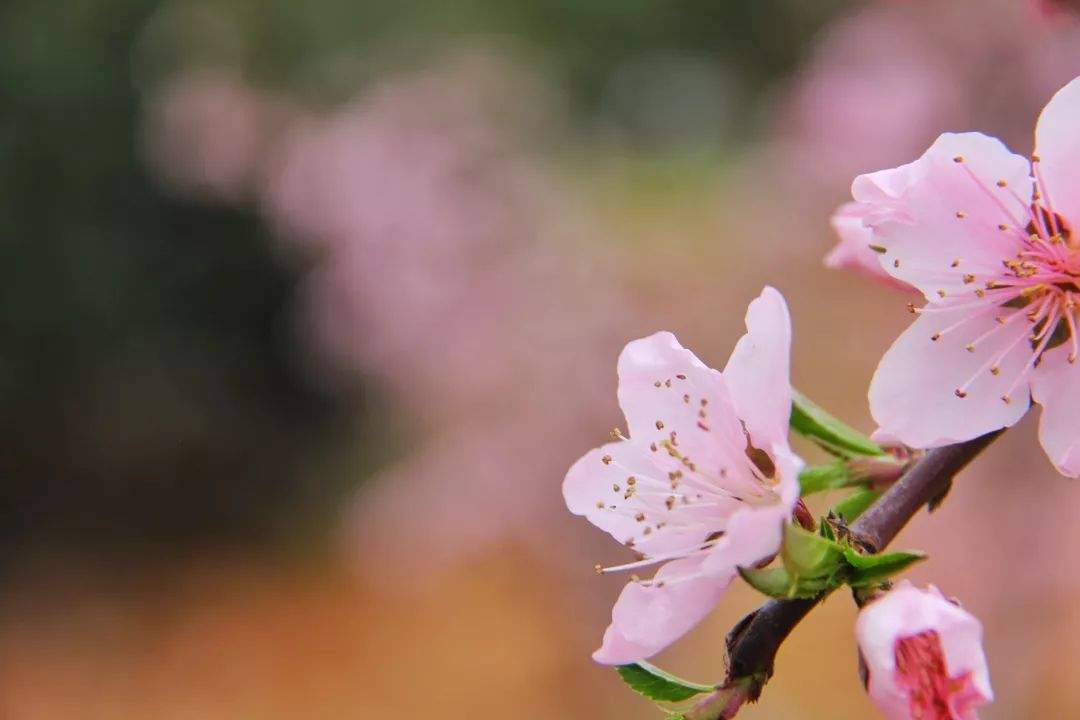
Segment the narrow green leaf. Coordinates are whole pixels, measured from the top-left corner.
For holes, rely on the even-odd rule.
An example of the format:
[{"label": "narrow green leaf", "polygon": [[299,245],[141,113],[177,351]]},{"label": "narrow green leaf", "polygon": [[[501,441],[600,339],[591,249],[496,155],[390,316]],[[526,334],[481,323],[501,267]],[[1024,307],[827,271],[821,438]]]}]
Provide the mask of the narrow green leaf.
[{"label": "narrow green leaf", "polygon": [[781,557],[785,568],[792,577],[803,579],[813,579],[834,576],[843,563],[844,546],[835,541],[804,529],[790,522],[785,527],[784,541],[781,550]]},{"label": "narrow green leaf", "polygon": [[805,437],[812,440],[829,452],[844,458],[860,455],[883,455],[883,449],[867,437],[830,414],[797,391],[793,391],[793,399],[790,423],[792,430]]},{"label": "narrow green leaf", "polygon": [[846,464],[842,459],[825,465],[807,467],[799,475],[800,489],[800,495],[804,497],[815,493],[842,488],[850,484],[851,478]]},{"label": "narrow green leaf", "polygon": [[847,548],[844,552],[845,561],[853,568],[846,582],[853,587],[860,587],[878,583],[906,569],[913,564],[926,558],[925,554],[916,552],[902,551],[869,555],[862,555],[852,548]]},{"label": "narrow green leaf", "polygon": [[845,522],[850,523],[856,519],[881,496],[882,491],[866,489],[861,489],[854,492],[846,498],[838,503],[832,508],[832,512],[843,518]]},{"label": "narrow green leaf", "polygon": [[712,692],[716,687],[691,682],[677,677],[643,661],[637,663],[617,666],[616,670],[624,682],[633,690],[650,699],[663,702],[679,702],[703,693]]}]

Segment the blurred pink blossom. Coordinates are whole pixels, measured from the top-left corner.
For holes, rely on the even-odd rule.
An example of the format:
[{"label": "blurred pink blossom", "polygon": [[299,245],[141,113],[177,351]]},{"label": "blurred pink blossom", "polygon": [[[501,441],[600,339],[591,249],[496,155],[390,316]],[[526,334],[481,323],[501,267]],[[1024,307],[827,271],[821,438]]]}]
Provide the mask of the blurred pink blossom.
[{"label": "blurred pink blossom", "polygon": [[876,706],[890,720],[977,720],[976,708],[992,701],[993,697],[986,660],[982,646],[982,626],[975,617],[947,599],[932,585],[926,590],[918,589],[905,580],[897,584],[894,589],[862,609],[856,623],[858,645],[868,673],[867,689]]},{"label": "blurred pink blossom", "polygon": [[[790,450],[787,437],[791,403],[789,369],[791,323],[786,304],[777,291],[767,287],[746,312],[747,333],[738,343],[723,373],[709,368],[665,331],[627,344],[618,361],[619,401],[626,417],[629,435],[590,451],[569,469],[562,488],[568,507],[643,556],[642,560],[601,571],[629,570],[664,563],[651,580],[628,582],[616,603],[601,647],[592,657],[603,664],[627,664],[654,655],[698,624],[715,606],[741,566],[750,566],[778,552],[784,524],[790,517],[799,492],[798,476],[802,463]],[[746,450],[748,443],[769,458],[755,461]]]},{"label": "blurred pink blossom", "polygon": [[147,103],[142,131],[144,151],[149,164],[164,182],[178,192],[207,198],[234,202],[244,199],[249,193],[264,151],[271,103],[237,77],[226,71],[206,71],[177,77],[157,90]]},{"label": "blurred pink blossom", "polygon": [[1033,23],[1025,3],[981,0],[915,0],[908,2],[870,2],[827,27],[809,60],[795,76],[787,95],[781,99],[773,140],[780,145],[786,182],[799,185],[799,197],[810,193],[809,202],[835,202],[835,195],[855,173],[902,162],[927,146],[943,127],[982,127],[1023,151],[1029,150],[1031,122],[1047,96],[1074,76],[1080,64],[1080,23]]},{"label": "blurred pink blossom", "polygon": [[329,113],[297,115],[282,135],[265,176],[261,206],[289,252],[301,255],[311,267],[302,286],[298,323],[311,351],[312,369],[321,376],[344,381],[355,375],[376,375],[413,428],[405,456],[364,484],[344,523],[348,542],[364,549],[361,571],[382,577],[400,573],[428,576],[513,535],[542,547],[547,557],[563,513],[550,483],[585,444],[588,431],[602,421],[608,368],[602,359],[619,336],[618,299],[598,250],[585,242],[584,215],[561,193],[529,144],[531,98],[542,96],[516,68],[474,59],[383,81],[346,105]]},{"label": "blurred pink blossom", "polygon": [[469,78],[442,72],[384,83],[330,116],[298,119],[286,133],[268,178],[263,203],[276,228],[309,249],[316,262],[304,288],[303,315],[324,361],[339,372],[360,368],[386,378],[416,407],[428,412],[447,403],[469,405],[489,403],[508,391],[535,356],[527,350],[565,292],[571,292],[574,274],[559,267],[578,265],[581,257],[562,257],[542,218],[562,212],[541,172],[490,115],[483,93],[470,86]]}]

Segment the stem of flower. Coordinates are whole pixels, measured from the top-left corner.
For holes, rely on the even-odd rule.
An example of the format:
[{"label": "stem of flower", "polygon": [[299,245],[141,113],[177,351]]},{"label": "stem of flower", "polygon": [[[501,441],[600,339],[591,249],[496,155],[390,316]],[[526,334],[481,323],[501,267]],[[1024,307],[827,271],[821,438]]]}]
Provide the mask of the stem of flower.
[{"label": "stem of flower", "polygon": [[[853,535],[876,552],[883,550],[920,509],[946,492],[954,476],[1004,431],[997,431],[969,441],[928,451],[862,515],[850,528]],[[727,647],[729,662],[726,686],[753,678],[754,682],[747,699],[756,700],[773,671],[775,657],[782,643],[798,623],[824,598],[824,594],[815,598],[791,600],[770,600],[741,620],[727,636]]]}]

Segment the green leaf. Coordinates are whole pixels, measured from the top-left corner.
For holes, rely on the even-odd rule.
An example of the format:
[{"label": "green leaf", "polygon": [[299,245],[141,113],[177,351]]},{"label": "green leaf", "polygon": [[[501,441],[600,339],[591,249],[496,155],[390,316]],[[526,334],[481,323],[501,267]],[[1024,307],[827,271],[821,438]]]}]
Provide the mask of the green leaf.
[{"label": "green leaf", "polygon": [[714,691],[715,687],[691,682],[672,675],[644,661],[637,663],[617,666],[616,670],[624,682],[632,689],[644,696],[653,700],[665,702],[680,702],[700,694]]},{"label": "green leaf", "polygon": [[794,578],[819,578],[833,576],[843,563],[844,546],[835,541],[804,529],[789,522],[785,527],[781,556],[785,568]]},{"label": "green leaf", "polygon": [[793,399],[790,424],[793,431],[819,444],[826,451],[844,458],[860,455],[884,455],[882,448],[865,436],[833,416],[815,404],[799,392],[793,390]]},{"label": "green leaf", "polygon": [[856,519],[881,496],[883,491],[867,489],[860,489],[838,503],[832,508],[832,512],[843,518],[845,522],[850,523]]},{"label": "green leaf", "polygon": [[846,582],[853,587],[859,587],[879,583],[891,576],[903,571],[913,564],[926,558],[925,554],[916,552],[902,551],[869,555],[860,554],[854,548],[847,548],[844,552],[845,561],[853,568]]},{"label": "green leaf", "polygon": [[840,460],[824,465],[807,467],[799,475],[800,489],[800,495],[804,497],[819,492],[847,487],[851,482],[851,478],[846,462]]}]

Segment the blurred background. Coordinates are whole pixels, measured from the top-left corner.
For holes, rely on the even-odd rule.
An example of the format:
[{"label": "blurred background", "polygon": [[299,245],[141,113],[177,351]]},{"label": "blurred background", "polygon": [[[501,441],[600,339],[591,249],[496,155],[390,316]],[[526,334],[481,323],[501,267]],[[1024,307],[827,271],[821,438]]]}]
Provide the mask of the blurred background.
[{"label": "blurred background", "polygon": [[[821,265],[832,243],[827,220],[857,173],[911,161],[943,130],[983,129],[1029,154],[1033,121],[1051,93],[1080,72],[1080,25],[1056,3],[1018,0],[676,0],[491,0],[364,2],[353,0],[119,0],[63,3],[8,0],[0,9],[0,717],[25,718],[657,718],[662,714],[590,660],[624,577],[595,577],[593,564],[625,561],[625,550],[564,508],[559,487],[566,468],[621,421],[615,399],[615,358],[626,340],[668,328],[712,366],[722,366],[739,334],[745,305],[767,282],[781,288],[793,308],[795,385],[868,431],[865,390],[880,355],[908,320],[905,294]],[[998,701],[983,718],[1068,717],[1080,700],[1070,669],[1080,662],[1080,578],[1075,573],[1080,488],[1055,474],[1036,445],[1031,416],[976,462],[935,517],[919,517],[898,544],[931,552],[914,579],[935,581],[984,619]],[[852,603],[840,592],[807,620],[784,647],[762,703],[739,717],[844,720],[872,715],[856,676]],[[703,626],[657,659],[663,667],[703,681],[723,675],[722,636],[759,598],[738,588]]]}]

